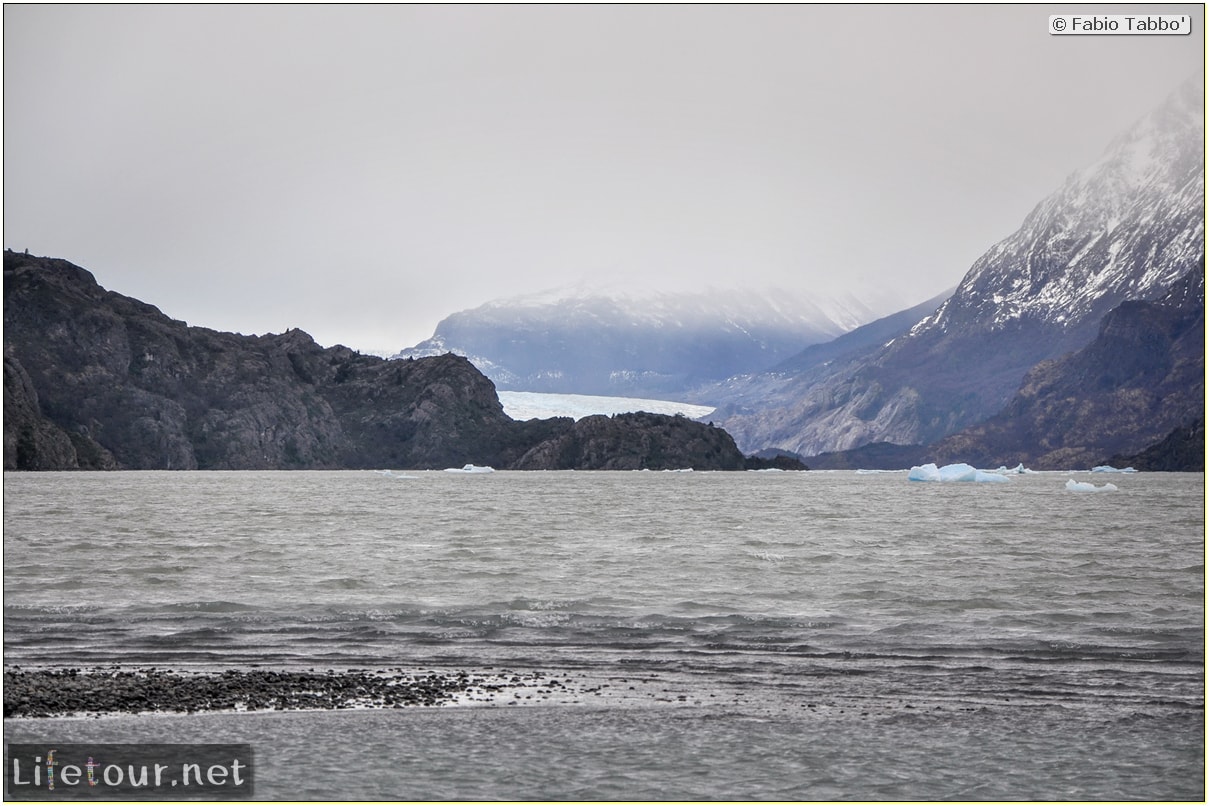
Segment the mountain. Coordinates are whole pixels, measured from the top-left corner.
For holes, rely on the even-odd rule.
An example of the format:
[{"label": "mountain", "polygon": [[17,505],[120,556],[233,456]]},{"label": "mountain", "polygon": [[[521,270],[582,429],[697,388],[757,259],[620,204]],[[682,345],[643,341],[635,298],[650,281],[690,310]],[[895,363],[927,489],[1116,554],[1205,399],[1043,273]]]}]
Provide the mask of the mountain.
[{"label": "mountain", "polygon": [[[1137,453],[1162,440],[1173,431],[1203,420],[1205,393],[1204,264],[1180,279],[1166,296],[1153,302],[1124,301],[1102,319],[1097,337],[1085,347],[1056,360],[1042,362],[1029,371],[1015,396],[1002,411],[985,421],[943,439],[928,451],[937,463],[963,461],[990,467],[1023,463],[1036,470],[1090,467],[1103,462],[1105,456]],[[1200,462],[1203,468],[1203,443]]]},{"label": "mountain", "polygon": [[1204,259],[1204,109],[1202,84],[1190,81],[1154,112],[1115,140],[1097,162],[1074,174],[1026,217],[1020,228],[977,260],[953,293],[938,309],[881,345],[804,367],[734,379],[719,387],[720,411],[713,414],[747,451],[773,446],[807,455],[844,450],[875,442],[924,446],[998,413],[1012,399],[1026,373],[1035,365],[1082,348],[1097,336],[1103,316],[1126,300],[1153,301]]},{"label": "mountain", "polygon": [[638,292],[632,287],[599,288],[582,285],[535,295],[499,300],[451,315],[439,323],[432,338],[397,354],[395,358],[419,357],[450,352],[467,356],[501,388],[522,391],[645,397],[682,396],[686,390],[739,373],[770,367],[809,345],[829,340],[873,318],[873,312],[856,299],[822,300],[775,290],[764,293],[747,290],[711,289],[680,292]]},{"label": "mountain", "polygon": [[771,374],[801,372],[833,361],[846,359],[858,356],[883,345],[937,310],[952,294],[955,289],[950,290],[917,305],[881,318],[856,328],[830,341],[810,346],[767,371]]},{"label": "mountain", "polygon": [[[4,258],[4,465],[6,469],[232,469],[437,468],[474,463],[508,469],[526,457],[525,468],[543,468],[540,456],[556,456],[559,466],[592,467],[738,469],[745,461],[725,431],[681,418],[653,414],[608,421],[614,442],[599,443],[580,461],[562,446],[578,425],[569,418],[518,422],[506,416],[491,382],[466,359],[452,355],[397,361],[362,355],[342,346],[323,349],[301,330],[258,336],[224,333],[170,319],[153,306],[102,288],[88,271],[65,261],[6,252]],[[552,440],[559,450],[542,450]]]}]

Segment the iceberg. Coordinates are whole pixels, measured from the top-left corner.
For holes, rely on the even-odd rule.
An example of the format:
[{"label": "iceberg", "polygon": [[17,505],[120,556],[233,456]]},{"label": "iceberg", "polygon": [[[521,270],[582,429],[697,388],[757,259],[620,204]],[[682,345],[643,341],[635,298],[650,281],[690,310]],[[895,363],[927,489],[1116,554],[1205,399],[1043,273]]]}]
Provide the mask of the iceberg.
[{"label": "iceberg", "polygon": [[995,472],[999,474],[1015,474],[1017,475],[1035,472],[1030,469],[1026,468],[1022,462],[1014,468],[1009,469],[1005,466],[1000,466]]},{"label": "iceberg", "polygon": [[922,466],[913,466],[908,473],[908,481],[940,481],[939,468],[933,463],[929,463]]},{"label": "iceberg", "polygon": [[929,463],[922,466],[914,466],[909,470],[908,481],[951,482],[999,483],[1010,481],[1008,477],[997,473],[979,470],[968,464],[960,463],[947,465],[938,468],[934,463]]},{"label": "iceberg", "polygon": [[494,468],[487,466],[477,466],[473,464],[467,464],[460,468],[448,468],[443,472],[450,473],[475,474],[482,474],[495,472]]},{"label": "iceberg", "polygon": [[1111,483],[1107,483],[1100,487],[1096,487],[1094,484],[1086,482],[1078,482],[1068,479],[1064,487],[1069,491],[1082,492],[1106,492],[1117,491],[1118,487]]},{"label": "iceberg", "polygon": [[1101,465],[1092,468],[1091,472],[1102,473],[1132,473],[1137,472],[1135,468],[1131,467],[1127,467],[1122,469],[1118,469],[1112,466],[1106,465]]}]

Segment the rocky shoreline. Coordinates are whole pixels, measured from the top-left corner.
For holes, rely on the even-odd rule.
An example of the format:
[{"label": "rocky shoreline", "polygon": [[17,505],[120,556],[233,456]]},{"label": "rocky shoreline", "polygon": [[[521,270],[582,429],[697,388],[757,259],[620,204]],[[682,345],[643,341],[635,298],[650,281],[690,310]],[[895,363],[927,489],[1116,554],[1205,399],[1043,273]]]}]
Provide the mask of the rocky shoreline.
[{"label": "rocky shoreline", "polygon": [[233,669],[205,672],[123,667],[34,669],[11,668],[4,673],[4,718],[39,718],[88,715],[147,713],[190,713],[214,711],[332,710],[337,709],[427,707],[469,702],[511,703],[573,693],[574,682],[538,672],[474,674],[464,671],[450,672],[358,669],[289,671],[257,669]]}]

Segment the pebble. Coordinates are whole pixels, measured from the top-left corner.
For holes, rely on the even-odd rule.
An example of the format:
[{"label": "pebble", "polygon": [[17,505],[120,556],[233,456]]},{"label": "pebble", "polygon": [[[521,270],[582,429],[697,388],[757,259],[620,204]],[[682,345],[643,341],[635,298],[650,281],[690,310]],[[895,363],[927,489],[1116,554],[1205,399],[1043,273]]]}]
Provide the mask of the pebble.
[{"label": "pebble", "polygon": [[219,672],[190,672],[155,669],[23,669],[14,666],[4,674],[4,717],[50,717],[82,714],[320,709],[371,708],[418,706],[427,707],[446,704],[474,689],[489,691],[544,685],[545,675],[535,674],[523,677],[474,676],[464,671],[446,673],[428,672],[424,676],[356,669],[341,671],[275,671],[261,668],[229,669]]}]

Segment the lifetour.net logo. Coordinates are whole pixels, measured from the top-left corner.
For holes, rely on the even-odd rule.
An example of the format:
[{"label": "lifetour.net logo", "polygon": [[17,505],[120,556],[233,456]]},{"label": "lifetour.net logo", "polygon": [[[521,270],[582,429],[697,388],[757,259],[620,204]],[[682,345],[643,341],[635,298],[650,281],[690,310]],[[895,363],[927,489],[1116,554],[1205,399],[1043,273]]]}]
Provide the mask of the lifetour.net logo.
[{"label": "lifetour.net logo", "polygon": [[10,744],[5,747],[5,794],[7,800],[116,800],[249,799],[253,793],[253,762],[251,746],[246,744]]}]

